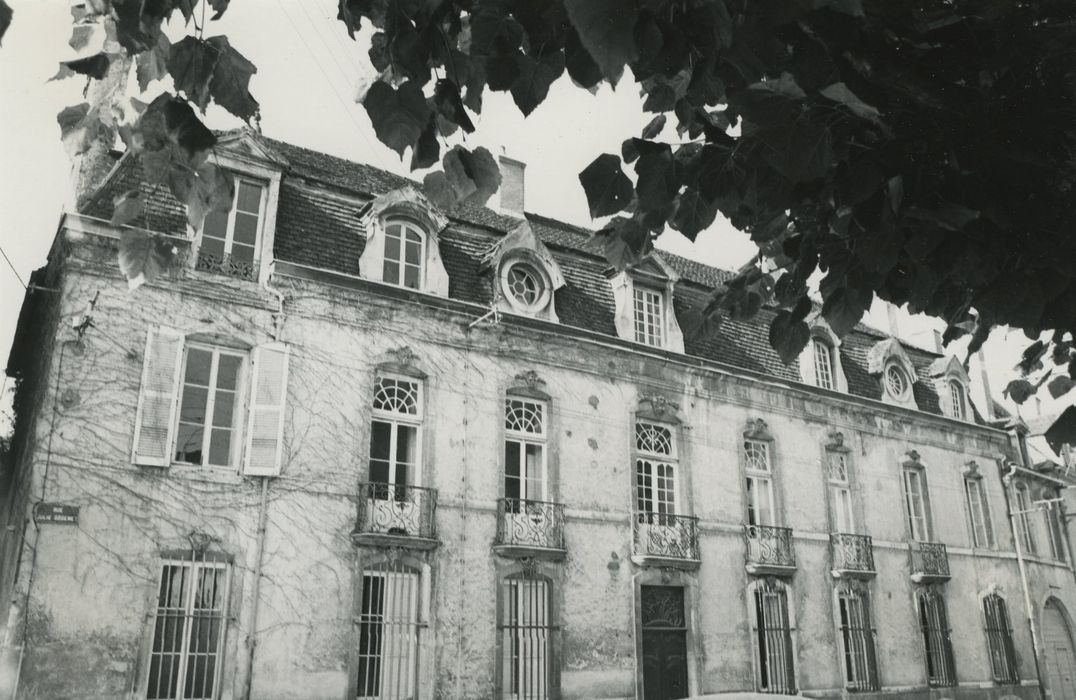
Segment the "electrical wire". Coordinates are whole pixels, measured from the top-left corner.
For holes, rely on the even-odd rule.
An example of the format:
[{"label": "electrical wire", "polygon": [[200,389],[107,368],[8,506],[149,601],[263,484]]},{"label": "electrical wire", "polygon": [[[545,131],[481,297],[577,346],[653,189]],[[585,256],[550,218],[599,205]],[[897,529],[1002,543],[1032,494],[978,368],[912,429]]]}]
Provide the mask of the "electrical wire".
[{"label": "electrical wire", "polygon": [[0,246],[0,253],[21,285],[24,289],[28,289],[27,285],[22,279],[14,265],[4,250],[2,246]]}]

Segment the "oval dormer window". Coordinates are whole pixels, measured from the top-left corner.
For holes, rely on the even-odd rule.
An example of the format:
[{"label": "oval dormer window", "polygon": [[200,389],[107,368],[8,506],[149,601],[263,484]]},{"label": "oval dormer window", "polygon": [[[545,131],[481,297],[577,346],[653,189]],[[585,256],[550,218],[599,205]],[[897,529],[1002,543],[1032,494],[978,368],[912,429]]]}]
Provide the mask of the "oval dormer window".
[{"label": "oval dormer window", "polygon": [[885,371],[885,384],[887,392],[895,398],[904,398],[909,390],[911,383],[907,374],[901,367],[895,364],[890,364]]},{"label": "oval dormer window", "polygon": [[512,306],[522,311],[534,312],[545,307],[548,301],[550,287],[545,274],[534,265],[525,261],[517,260],[506,263],[502,268],[500,279],[502,293]]}]

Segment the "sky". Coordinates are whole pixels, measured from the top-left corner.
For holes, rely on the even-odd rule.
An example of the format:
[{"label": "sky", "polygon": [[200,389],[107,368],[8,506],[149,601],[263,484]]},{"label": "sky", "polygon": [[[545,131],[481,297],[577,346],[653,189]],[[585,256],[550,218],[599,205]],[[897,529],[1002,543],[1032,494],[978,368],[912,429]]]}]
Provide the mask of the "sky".
[{"label": "sky", "polygon": [[[23,285],[32,270],[44,264],[61,214],[70,200],[70,162],[62,146],[55,116],[62,108],[82,102],[83,78],[51,81],[60,60],[73,56],[67,43],[71,30],[68,0],[9,0],[15,15],[0,51],[0,246],[13,268],[0,258],[0,361],[5,363],[24,293]],[[376,139],[363,107],[354,98],[374,75],[366,56],[369,41],[351,41],[336,16],[336,0],[234,0],[222,20],[206,23],[205,35],[226,34],[233,46],[259,68],[249,87],[261,106],[261,128],[267,136],[408,175],[408,165]],[[627,76],[615,89],[603,85],[595,95],[573,86],[566,76],[553,85],[546,100],[525,120],[507,94],[485,92],[483,112],[475,121],[477,129],[464,143],[469,147],[482,145],[526,163],[526,210],[593,228],[578,175],[600,152],[619,153],[622,139],[637,134],[652,116],[642,112],[636,86]],[[756,252],[748,237],[721,219],[692,243],[672,230],[660,237],[658,246],[721,268],[737,268]],[[1001,334],[987,346],[987,359],[998,395],[1024,342],[1020,333],[1006,339]],[[933,350],[932,330],[938,323],[901,313],[900,330],[905,339]],[[205,119],[211,128],[232,128],[241,122],[212,105]],[[877,302],[865,321],[879,328],[888,329],[886,308]],[[175,21],[168,31],[174,40],[192,30]],[[7,396],[0,398],[0,430],[8,413]],[[159,83],[150,87],[147,97],[168,86]],[[12,383],[0,378],[9,396]]]}]

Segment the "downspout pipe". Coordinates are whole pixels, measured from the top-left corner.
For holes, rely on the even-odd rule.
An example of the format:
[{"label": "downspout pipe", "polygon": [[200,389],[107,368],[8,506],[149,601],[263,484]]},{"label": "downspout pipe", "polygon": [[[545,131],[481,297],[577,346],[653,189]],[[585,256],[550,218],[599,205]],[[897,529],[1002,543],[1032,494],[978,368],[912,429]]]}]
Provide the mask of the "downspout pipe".
[{"label": "downspout pipe", "polygon": [[1006,511],[1015,544],[1015,548],[1024,601],[1033,647],[1033,655],[1040,698],[1047,700],[1046,691],[1039,659],[1040,641],[1034,608],[1031,599],[1021,537],[1017,527],[1009,490],[1013,487],[1013,479],[1019,468],[1018,463],[1010,461],[1002,464],[1009,468],[1001,477],[1004,485],[1003,492],[1006,503]]}]

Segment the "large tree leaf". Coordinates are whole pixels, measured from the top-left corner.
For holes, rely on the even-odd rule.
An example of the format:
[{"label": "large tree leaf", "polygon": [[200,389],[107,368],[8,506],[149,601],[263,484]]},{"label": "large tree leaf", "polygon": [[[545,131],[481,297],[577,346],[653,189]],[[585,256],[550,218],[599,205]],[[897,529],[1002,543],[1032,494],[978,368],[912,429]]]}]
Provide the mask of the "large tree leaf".
[{"label": "large tree leaf", "polygon": [[570,21],[576,31],[583,46],[601,69],[604,76],[614,85],[619,81],[625,66],[636,58],[637,52],[634,37],[634,30],[637,17],[637,9],[634,0],[565,0],[564,4]]},{"label": "large tree leaf", "polygon": [[579,174],[579,179],[587,196],[591,217],[597,218],[613,214],[624,209],[631,200],[634,186],[621,168],[620,159],[615,155],[606,153],[599,156]]},{"label": "large tree leaf", "polygon": [[363,102],[377,136],[384,143],[402,156],[406,149],[416,144],[428,122],[431,111],[420,88],[410,80],[400,86],[398,90],[382,82],[375,83],[368,92]]},{"label": "large tree leaf", "polygon": [[482,146],[470,151],[457,144],[442,158],[445,174],[455,194],[456,202],[478,206],[484,205],[500,186],[501,176],[497,163],[490,152]]},{"label": "large tree leaf", "polygon": [[186,201],[188,222],[195,231],[201,229],[205,216],[213,211],[227,211],[231,208],[234,194],[234,179],[227,172],[210,162],[206,162],[199,167],[193,180]]},{"label": "large tree leaf", "polygon": [[679,196],[677,209],[670,223],[673,228],[679,231],[690,240],[694,241],[699,233],[711,225],[715,219],[717,211],[716,203],[706,200],[696,188],[690,188]]},{"label": "large tree leaf", "polygon": [[144,213],[145,207],[145,203],[140,191],[136,189],[125,192],[113,200],[113,213],[111,219],[111,223],[115,226],[122,226],[130,223],[134,221]]},{"label": "large tree leaf", "polygon": [[92,143],[96,141],[107,127],[101,121],[97,107],[91,108],[87,102],[81,104],[65,108],[58,114],[57,119],[61,129],[61,138],[68,155],[72,158],[87,151]]},{"label": "large tree leaf", "polygon": [[1057,375],[1050,380],[1047,385],[1048,390],[1051,396],[1055,399],[1059,398],[1071,391],[1076,384],[1071,378],[1066,375]]},{"label": "large tree leaf", "polygon": [[104,53],[98,53],[93,55],[62,62],[60,71],[54,79],[64,77],[72,73],[84,75],[95,80],[100,80],[107,75],[111,61],[108,55]]},{"label": "large tree leaf", "polygon": [[133,290],[146,283],[153,281],[173,268],[178,258],[178,249],[175,243],[162,236],[137,229],[126,229],[121,233],[118,249],[118,262],[121,271],[127,279],[129,289]]},{"label": "large tree leaf", "polygon": [[519,71],[510,88],[514,101],[524,116],[529,116],[537,106],[543,102],[552,83],[563,73],[565,65],[564,53],[558,51],[546,51],[536,61],[532,56],[520,54],[515,60]]},{"label": "large tree leaf", "polygon": [[616,270],[621,271],[639,262],[652,248],[651,234],[647,228],[634,218],[614,217],[605,227],[594,234],[594,240],[600,247],[606,259]]},{"label": "large tree leaf", "polygon": [[806,347],[810,339],[810,330],[808,325],[802,318],[798,319],[789,311],[783,310],[778,312],[771,322],[769,330],[769,341],[772,347],[776,350],[782,361],[787,365],[796,360]]},{"label": "large tree leaf", "polygon": [[249,93],[249,82],[257,68],[232,47],[225,36],[215,36],[205,40],[188,36],[171,47],[167,67],[175,82],[176,89],[181,91],[204,112],[211,99],[233,114],[248,122],[258,112],[258,103]]},{"label": "large tree leaf", "polygon": [[424,169],[432,166],[437,163],[440,157],[440,144],[437,138],[438,134],[437,121],[436,117],[432,116],[412,152],[411,170]]},{"label": "large tree leaf", "polygon": [[602,78],[601,70],[588,51],[584,48],[574,27],[569,27],[565,42],[565,61],[567,71],[572,81],[581,87],[594,92]]},{"label": "large tree leaf", "polygon": [[452,80],[442,79],[436,83],[433,100],[439,114],[448,121],[459,126],[468,133],[474,132],[474,126],[464,107],[460,94],[459,88]]},{"label": "large tree leaf", "polygon": [[1019,405],[1024,403],[1035,391],[1035,387],[1026,379],[1016,379],[1009,382],[1007,386],[1003,389],[1003,394]]},{"label": "large tree leaf", "polygon": [[2,44],[2,40],[12,21],[13,17],[13,12],[10,6],[4,0],[0,0],[0,44]]},{"label": "large tree leaf", "polygon": [[758,133],[758,137],[769,147],[763,151],[763,157],[772,167],[794,183],[808,182],[825,176],[834,162],[833,138],[830,129],[825,126],[808,122],[797,121],[780,129],[769,129]]},{"label": "large tree leaf", "polygon": [[881,116],[879,110],[865,103],[858,97],[842,82],[837,82],[821,90],[820,94],[827,98],[843,105],[856,115],[867,120],[878,122]]},{"label": "large tree leaf", "polygon": [[145,92],[152,81],[162,79],[169,74],[167,65],[171,52],[171,43],[164,32],[159,32],[156,43],[151,49],[135,55],[136,75],[140,91]]},{"label": "large tree leaf", "polygon": [[835,334],[842,336],[852,330],[869,308],[872,298],[869,292],[848,287],[842,287],[832,292],[824,301],[822,309],[823,316]]}]

